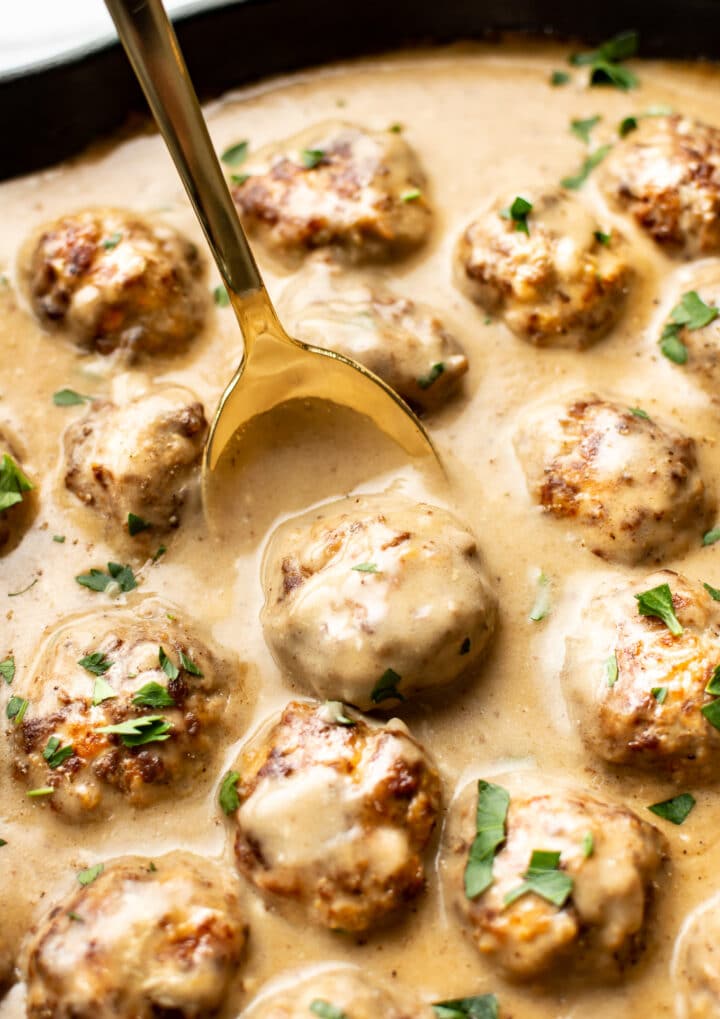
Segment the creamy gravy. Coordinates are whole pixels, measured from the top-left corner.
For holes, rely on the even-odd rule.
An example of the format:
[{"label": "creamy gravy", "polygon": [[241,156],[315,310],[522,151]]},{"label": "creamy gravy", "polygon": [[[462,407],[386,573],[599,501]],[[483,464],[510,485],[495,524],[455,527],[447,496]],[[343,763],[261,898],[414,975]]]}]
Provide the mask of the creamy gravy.
[{"label": "creamy gravy", "polygon": [[[533,349],[463,298],[451,284],[451,250],[472,213],[502,192],[525,193],[577,170],[587,151],[569,131],[569,119],[602,114],[596,140],[614,140],[619,120],[659,103],[708,121],[717,121],[717,70],[664,63],[640,64],[641,87],[633,92],[547,84],[553,68],[564,66],[566,51],[527,43],[401,55],[301,74],[229,96],[209,109],[210,130],[219,149],[247,137],[254,148],[337,115],[378,130],[399,121],[427,171],[437,224],[430,242],[416,257],[374,272],[399,293],[435,305],[455,327],[471,361],[462,396],[428,420],[450,472],[450,491],[424,492],[423,480],[361,422],[310,407],[287,411],[258,428],[239,483],[226,498],[227,528],[219,538],[207,535],[199,512],[188,514],[161,561],[139,568],[143,584],[126,602],[154,593],[178,605],[249,665],[248,696],[254,699],[254,722],[226,745],[213,773],[187,796],[90,826],[63,823],[10,778],[6,742],[0,751],[0,924],[13,940],[60,893],[72,886],[78,868],[128,851],[150,855],[178,847],[216,858],[229,850],[215,798],[217,780],[245,735],[295,692],[280,676],[263,641],[258,619],[261,604],[260,561],[265,539],[275,522],[324,499],[396,485],[404,492],[449,505],[475,530],[500,599],[500,629],[477,679],[435,702],[408,705],[402,715],[442,768],[446,805],[467,779],[532,765],[565,775],[627,804],[650,820],[646,805],[675,794],[671,786],[648,777],[611,777],[596,767],[567,721],[558,679],[565,637],[576,625],[582,601],[598,581],[637,571],[607,565],[582,548],[578,534],[543,516],[528,496],[511,440],[527,403],[589,388],[647,410],[697,438],[704,475],[712,481],[720,471],[717,406],[678,368],[660,356],[655,339],[688,267],[668,259],[605,207],[591,178],[580,194],[604,228],[620,225],[632,243],[638,280],[621,323],[610,336],[585,353]],[[62,485],[60,446],[63,429],[83,408],[54,408],[51,393],[64,386],[102,396],[110,390],[113,362],[79,354],[68,340],[41,331],[15,286],[15,257],[29,231],[44,221],[85,205],[106,204],[157,212],[201,245],[202,239],[163,145],[156,136],[143,135],[95,150],[64,166],[0,186],[0,269],[10,280],[0,291],[0,415],[14,424],[26,451],[26,469],[40,485],[40,509],[33,528],[1,564],[0,597],[5,613],[0,639],[0,659],[13,652],[20,674],[29,669],[38,642],[66,615],[106,606],[107,598],[77,586],[74,574],[126,555]],[[664,882],[646,961],[620,986],[563,994],[508,987],[476,953],[445,904],[432,867],[428,891],[393,928],[358,940],[288,921],[246,890],[251,942],[238,992],[226,1014],[235,1015],[266,980],[290,968],[331,960],[356,962],[369,975],[399,980],[430,1001],[495,990],[504,1016],[530,1018],[671,1016],[674,1010],[670,968],[675,939],[689,910],[715,893],[720,883],[720,806],[713,791],[695,791],[699,805],[681,829],[659,822],[672,844],[672,866]],[[145,363],[153,378],[189,385],[212,410],[239,357],[240,341],[230,309],[212,309],[205,331],[184,356]],[[668,565],[720,587],[720,545],[704,548]],[[528,620],[540,568],[550,577],[552,613],[540,624]],[[274,299],[296,280],[260,253],[260,260]],[[23,1015],[23,987],[17,985],[0,1005],[0,1019]]]}]

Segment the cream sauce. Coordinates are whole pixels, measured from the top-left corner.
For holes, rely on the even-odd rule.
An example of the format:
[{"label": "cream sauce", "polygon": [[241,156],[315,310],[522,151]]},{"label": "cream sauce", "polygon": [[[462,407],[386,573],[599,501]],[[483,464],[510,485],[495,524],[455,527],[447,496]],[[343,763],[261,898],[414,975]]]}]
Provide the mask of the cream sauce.
[{"label": "cream sauce", "polygon": [[[549,46],[520,43],[395,56],[299,74],[230,96],[209,109],[210,130],[219,149],[247,137],[254,148],[336,116],[378,129],[399,121],[427,170],[437,223],[429,245],[412,259],[375,273],[400,293],[446,312],[471,361],[463,396],[430,419],[430,429],[452,475],[450,492],[424,492],[422,480],[361,423],[309,407],[286,412],[259,428],[227,505],[228,531],[219,539],[207,535],[199,515],[188,515],[161,561],[143,566],[140,594],[156,594],[175,602],[250,666],[259,683],[254,725],[294,693],[269,656],[260,632],[260,559],[268,532],[278,520],[326,499],[396,484],[403,492],[450,505],[475,530],[500,599],[500,628],[478,680],[438,703],[408,705],[402,716],[439,761],[448,803],[459,783],[529,761],[622,801],[650,820],[645,806],[673,794],[673,788],[650,777],[608,777],[584,751],[566,716],[558,679],[565,637],[575,629],[583,599],[604,578],[643,573],[597,561],[563,525],[546,519],[530,501],[512,446],[512,435],[529,403],[589,387],[672,422],[698,440],[701,463],[710,483],[720,472],[717,405],[681,371],[658,353],[659,328],[688,269],[667,259],[604,205],[591,179],[580,194],[604,229],[620,226],[632,242],[638,279],[622,321],[609,337],[585,352],[534,349],[482,315],[450,283],[453,242],[474,212],[500,193],[532,191],[578,169],[587,150],[569,131],[569,119],[602,114],[596,141],[614,140],[620,119],[660,103],[712,122],[717,115],[718,72],[709,67],[651,63],[640,65],[641,88],[632,92],[547,84],[553,68],[563,66],[566,52]],[[62,430],[82,409],[53,407],[51,393],[64,386],[102,396],[111,389],[112,361],[78,354],[70,343],[41,331],[14,286],[16,255],[29,230],[65,212],[91,204],[126,205],[138,211],[157,211],[202,246],[201,236],[161,141],[151,134],[101,146],[71,163],[0,186],[0,268],[11,280],[0,292],[0,414],[14,424],[27,451],[27,470],[40,486],[40,514],[21,544],[2,560],[0,659],[13,652],[20,673],[30,668],[36,644],[68,614],[106,606],[106,597],[77,586],[74,575],[120,554],[97,521],[63,489],[60,453]],[[505,986],[465,939],[433,875],[425,897],[395,927],[359,941],[287,921],[246,892],[251,945],[236,999],[227,1005],[230,1016],[279,970],[329,960],[356,962],[369,977],[397,978],[429,1001],[495,990],[506,1012],[522,1019],[672,1016],[670,965],[675,938],[688,912],[720,887],[720,803],[712,790],[696,792],[699,805],[681,829],[663,825],[672,845],[673,866],[659,897],[654,946],[644,964],[620,987],[550,995]],[[126,851],[152,855],[176,847],[231,860],[212,782],[199,784],[190,797],[86,827],[64,824],[9,777],[7,746],[2,742],[0,763],[0,920],[4,934],[16,935],[61,891],[72,887],[79,867]],[[145,364],[152,377],[190,386],[212,410],[239,357],[241,343],[230,310],[211,309],[207,329],[186,354]],[[698,546],[673,567],[720,587],[720,545],[704,548]],[[527,619],[540,567],[551,580],[552,613],[540,624]],[[259,253],[271,293],[277,299],[291,275]],[[0,1004],[0,1019],[23,1015],[23,988],[19,985]],[[218,778],[237,752],[237,742],[214,765]],[[30,591],[11,597],[37,578]]]}]

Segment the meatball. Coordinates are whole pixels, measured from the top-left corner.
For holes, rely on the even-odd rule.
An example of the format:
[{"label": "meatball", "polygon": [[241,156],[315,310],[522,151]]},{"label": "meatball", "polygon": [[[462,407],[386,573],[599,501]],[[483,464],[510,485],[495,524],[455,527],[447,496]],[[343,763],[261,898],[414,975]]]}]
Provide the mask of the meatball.
[{"label": "meatball", "polygon": [[86,820],[110,812],[121,799],[143,808],[162,795],[178,797],[204,769],[217,746],[219,725],[236,678],[233,668],[193,634],[192,628],[162,603],[148,600],[129,610],[113,608],[77,619],[55,633],[45,646],[33,671],[14,680],[12,706],[16,709],[7,726],[14,756],[13,773],[29,790],[48,789],[53,793],[34,802],[49,801],[51,807],[66,819]]},{"label": "meatball", "polygon": [[637,130],[616,146],[601,168],[601,185],[612,203],[622,211],[628,212],[639,226],[670,254],[695,258],[720,252],[720,129],[678,115],[639,119]]},{"label": "meatball", "polygon": [[676,1013],[679,1019],[720,1019],[720,902],[717,893],[696,909],[686,921],[676,945],[673,961],[673,976],[676,992]]},{"label": "meatball", "polygon": [[649,559],[657,560],[684,551],[712,518],[713,506],[699,470],[694,440],[616,402],[593,395],[573,399],[557,407],[545,406],[528,415],[514,441],[532,498],[549,514],[559,520],[573,521],[586,532],[585,542],[594,554],[609,560],[634,564]]},{"label": "meatball", "polygon": [[436,822],[440,805],[440,780],[431,759],[398,719],[381,726],[334,701],[321,705],[291,701],[280,716],[246,745],[229,778],[237,776],[238,807],[232,815],[238,869],[262,892],[296,902],[313,921],[333,929],[364,931],[403,907],[423,890],[425,880],[422,856]]},{"label": "meatball", "polygon": [[202,405],[190,391],[178,386],[168,385],[155,387],[121,405],[111,401],[94,402],[86,415],[71,425],[65,433],[65,484],[68,489],[113,524],[127,527],[130,513],[151,526],[148,535],[178,525],[180,512],[197,480],[208,425]]},{"label": "meatball", "polygon": [[455,254],[455,279],[460,290],[490,313],[500,315],[511,330],[521,338],[539,347],[560,347],[580,350],[590,346],[614,326],[622,312],[632,276],[623,240],[615,231],[605,235],[579,201],[562,192],[551,192],[534,201],[529,217],[512,219],[505,202],[497,202],[489,211],[469,224],[457,244]]},{"label": "meatball", "polygon": [[290,319],[290,332],[299,339],[316,346],[331,349],[360,362],[384,380],[411,404],[423,410],[432,410],[447,401],[457,389],[468,368],[468,360],[461,346],[434,310],[408,299],[396,297],[381,288],[357,287],[354,291],[338,298],[308,304]]},{"label": "meatball", "polygon": [[66,330],[80,348],[107,354],[119,349],[129,354],[168,354],[183,350],[203,326],[208,298],[203,283],[204,267],[196,246],[165,224],[124,209],[98,208],[84,210],[45,225],[27,244],[23,269],[31,303],[40,321],[49,328]]},{"label": "meatball", "polygon": [[[720,269],[717,262],[709,262],[694,271],[692,279],[692,289],[686,288],[678,293],[667,322],[671,328],[670,332],[676,336],[687,352],[687,358],[684,369],[715,398],[720,384],[720,316],[716,313],[720,302]],[[685,317],[688,307],[699,312],[698,321],[705,321],[705,325],[698,325],[693,321],[690,326],[674,321],[674,316]],[[695,300],[695,295],[700,298],[699,302]]]},{"label": "meatball", "polygon": [[16,547],[36,516],[38,508],[37,494],[34,483],[25,471],[19,443],[11,428],[5,424],[0,424],[0,556],[9,552]]},{"label": "meatball", "polygon": [[[159,1016],[200,1017],[214,1014],[223,1003],[237,971],[246,940],[246,927],[233,877],[212,861],[182,851],[155,858],[127,857],[110,861],[89,884],[79,885],[50,910],[31,937],[26,951],[27,1013],[29,1019],[155,1019]],[[85,881],[93,874],[83,873]]]},{"label": "meatball", "polygon": [[354,261],[376,260],[402,254],[425,242],[433,219],[425,192],[425,177],[413,149],[396,133],[371,131],[348,123],[325,122],[259,152],[243,168],[232,187],[233,197],[246,229],[277,254],[295,258],[310,250],[330,246],[341,250]]},{"label": "meatball", "polygon": [[[711,780],[717,776],[720,759],[720,734],[702,712],[716,698],[706,690],[720,661],[720,606],[702,585],[667,570],[599,592],[590,600],[577,633],[568,639],[562,678],[571,710],[590,749],[605,761],[663,772],[678,779]],[[683,632],[674,634],[660,618],[641,614],[637,596],[665,585],[670,588],[673,609]]]},{"label": "meatball", "polygon": [[[348,1019],[406,1019],[433,1019],[433,1012],[429,1007],[422,1005],[405,990],[391,992],[384,987],[369,982],[365,973],[348,966],[333,966],[307,976],[293,973],[283,989],[263,992],[242,1015],[248,1019],[308,1019],[314,1014],[341,1015]],[[323,1011],[321,1004],[333,1007]]]},{"label": "meatball", "polygon": [[261,617],[266,640],[284,671],[322,696],[345,701],[364,708],[403,700],[414,693],[450,683],[479,662],[493,633],[498,603],[482,568],[475,538],[465,526],[445,510],[389,494],[343,499],[283,525],[270,541],[263,568],[265,602]]},{"label": "meatball", "polygon": [[[455,904],[465,930],[478,950],[513,980],[567,978],[570,972],[603,982],[616,978],[642,953],[654,888],[667,849],[659,831],[627,809],[604,801],[584,790],[569,788],[551,780],[517,772],[500,785],[481,782],[462,791],[449,824],[447,852],[444,866]],[[476,885],[470,852],[488,796],[498,789],[510,800],[505,821],[499,814],[500,839],[487,880]],[[499,797],[495,795],[494,819]]]}]

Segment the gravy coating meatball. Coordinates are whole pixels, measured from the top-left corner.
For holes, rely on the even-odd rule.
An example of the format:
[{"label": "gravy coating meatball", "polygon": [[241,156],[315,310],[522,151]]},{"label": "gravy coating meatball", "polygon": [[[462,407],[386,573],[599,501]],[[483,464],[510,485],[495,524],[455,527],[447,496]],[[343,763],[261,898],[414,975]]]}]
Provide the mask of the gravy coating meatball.
[{"label": "gravy coating meatball", "polygon": [[0,423],[0,557],[15,548],[29,527],[37,512],[38,507],[37,494],[34,483],[25,472],[18,441],[9,426]]},{"label": "gravy coating meatball", "polygon": [[250,741],[234,766],[240,807],[232,815],[238,869],[262,892],[298,904],[308,917],[326,928],[365,931],[404,906],[424,889],[425,879],[422,855],[436,822],[440,805],[440,779],[429,757],[398,719],[381,726],[334,701],[321,705],[292,701],[273,724]]},{"label": "gravy coating meatball", "polygon": [[44,326],[69,332],[77,346],[106,355],[119,349],[131,354],[170,354],[184,349],[203,326],[207,301],[203,279],[203,265],[196,246],[167,225],[127,210],[100,208],[80,211],[43,226],[27,245],[23,267],[32,307]]},{"label": "gravy coating meatball", "polygon": [[[706,389],[715,401],[720,387],[720,317],[717,310],[720,305],[720,265],[715,261],[705,263],[693,271],[691,285],[676,293],[675,302],[669,313],[666,324],[673,327],[672,331],[685,349],[687,356],[682,370],[692,375],[695,381]],[[674,319],[687,319],[689,313],[695,316],[691,327]],[[662,340],[664,330],[659,334]]]},{"label": "gravy coating meatball", "polygon": [[392,993],[383,986],[369,982],[365,973],[349,966],[328,968],[304,978],[301,973],[293,975],[284,989],[263,993],[243,1014],[243,1019],[307,1019],[314,1014],[341,1015],[348,1019],[406,1019],[434,1019],[432,1009],[419,1003],[408,991],[393,989]]},{"label": "gravy coating meatball", "polygon": [[[605,761],[667,773],[680,780],[714,779],[720,767],[720,733],[702,713],[716,698],[706,690],[720,661],[720,607],[702,585],[670,571],[661,571],[611,590],[599,591],[587,606],[577,634],[568,638],[563,680],[570,708],[590,749]],[[669,587],[673,610],[682,632],[673,633],[661,618],[641,614],[637,595]]]},{"label": "gravy coating meatball", "polygon": [[632,276],[622,240],[616,232],[602,235],[597,223],[575,198],[556,191],[533,201],[527,218],[513,219],[507,210],[514,200],[499,202],[467,226],[455,249],[455,278],[459,288],[491,314],[498,314],[517,336],[539,347],[587,348],[611,329],[622,312]]},{"label": "gravy coating meatball", "polygon": [[43,918],[26,949],[27,1011],[28,1019],[155,1019],[159,1016],[203,1017],[217,1013],[235,977],[246,940],[246,928],[233,876],[211,861],[182,851],[155,858],[124,857],[105,864],[99,875],[86,886],[78,885]]},{"label": "gravy coating meatball", "polygon": [[717,893],[691,913],[684,925],[675,947],[672,970],[676,994],[676,1014],[679,1019],[720,1019],[720,901]]},{"label": "gravy coating meatball", "polygon": [[246,229],[280,256],[295,257],[313,249],[332,246],[356,261],[383,259],[415,249],[427,239],[433,217],[425,194],[425,177],[413,149],[398,134],[386,131],[376,132],[341,122],[325,122],[263,150],[242,166],[244,182],[232,185],[233,197]]},{"label": "gravy coating meatball", "polygon": [[239,683],[238,671],[212,651],[170,607],[149,600],[130,610],[112,608],[74,620],[50,637],[33,669],[16,678],[12,687],[14,710],[6,729],[12,747],[14,776],[28,789],[51,788],[54,793],[40,799],[66,819],[87,820],[110,812],[121,800],[142,808],[162,796],[180,797],[207,766],[217,746],[221,721],[231,690]]},{"label": "gravy coating meatball", "polygon": [[679,115],[639,118],[638,129],[616,145],[601,167],[600,180],[607,195],[617,208],[630,214],[641,229],[668,253],[692,258],[717,253],[720,249],[720,129]]},{"label": "gravy coating meatball", "polygon": [[[469,786],[461,793],[449,823],[446,855],[443,866],[464,929],[480,953],[512,980],[567,978],[571,972],[587,980],[612,981],[637,960],[643,948],[654,888],[666,853],[664,838],[654,827],[625,808],[604,801],[585,791],[519,772],[510,776]],[[492,803],[490,813],[502,836],[489,874],[485,866],[474,872],[470,848],[487,819],[487,803]],[[545,882],[549,871],[554,872],[551,889]],[[537,871],[545,870],[545,878],[537,879]]]},{"label": "gravy coating meatball", "polygon": [[344,296],[308,304],[289,320],[291,334],[304,342],[334,350],[363,364],[385,381],[410,403],[424,411],[439,407],[455,392],[468,367],[468,360],[461,346],[434,310],[408,299],[396,297],[381,288],[359,287]]},{"label": "gravy coating meatball", "polygon": [[282,526],[271,540],[263,567],[265,600],[261,618],[267,642],[284,671],[320,695],[366,708],[390,702],[394,705],[417,692],[450,683],[479,661],[493,632],[496,618],[496,600],[483,571],[474,535],[448,511],[386,493],[379,496],[358,496],[332,503]]},{"label": "gravy coating meatball", "polygon": [[516,437],[515,445],[532,499],[551,517],[578,525],[585,534],[584,542],[593,553],[608,560],[629,563],[660,559],[683,552],[690,542],[698,540],[712,517],[713,502],[706,490],[698,464],[694,440],[610,400],[593,395],[573,399],[558,406],[546,405],[528,414]]},{"label": "gravy coating meatball", "polygon": [[158,386],[124,403],[101,401],[93,403],[85,416],[72,424],[65,432],[65,484],[79,499],[117,526],[127,529],[130,512],[150,525],[148,536],[178,524],[181,510],[196,483],[208,425],[202,405],[190,391],[178,386]]}]

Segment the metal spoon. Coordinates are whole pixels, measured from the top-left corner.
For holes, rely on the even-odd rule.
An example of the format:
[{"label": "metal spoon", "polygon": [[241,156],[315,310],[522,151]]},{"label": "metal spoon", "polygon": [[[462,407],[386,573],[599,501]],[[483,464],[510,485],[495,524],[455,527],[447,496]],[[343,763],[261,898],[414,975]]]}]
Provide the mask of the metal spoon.
[{"label": "metal spoon", "polygon": [[411,457],[437,459],[437,454],[421,423],[396,392],[366,368],[337,353],[305,344],[288,336],[277,318],[235,209],[174,32],[160,0],[105,0],[123,45],[188,194],[225,285],[243,335],[244,352],[240,365],[221,398],[210,432],[204,459],[204,483],[216,468],[222,454],[236,434],[253,418],[291,400],[317,398],[347,407],[371,419],[380,430],[401,445]]}]

